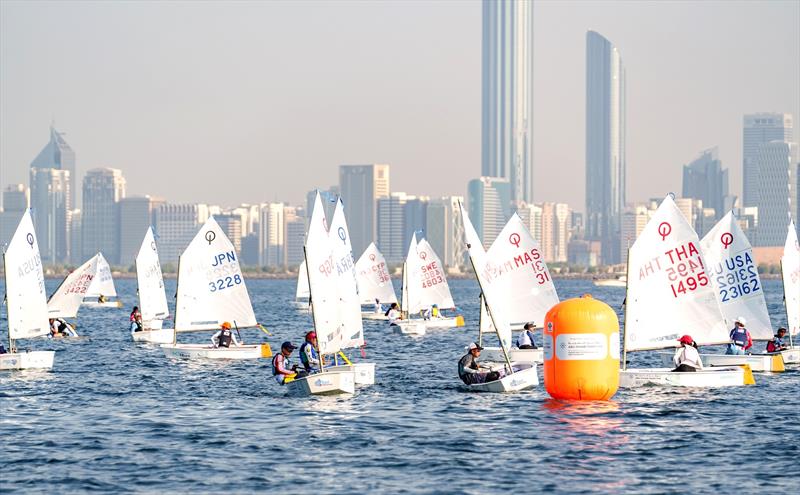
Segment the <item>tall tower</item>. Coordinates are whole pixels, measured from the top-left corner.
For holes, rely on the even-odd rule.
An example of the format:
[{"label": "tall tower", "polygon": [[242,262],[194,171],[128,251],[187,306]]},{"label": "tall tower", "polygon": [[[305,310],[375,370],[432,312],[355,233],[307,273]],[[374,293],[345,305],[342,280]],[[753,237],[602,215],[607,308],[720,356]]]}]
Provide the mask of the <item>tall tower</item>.
[{"label": "tall tower", "polygon": [[511,185],[512,202],[531,202],[533,193],[532,154],[532,87],[533,27],[532,2],[524,0],[483,0],[482,61],[482,176],[506,178]]},{"label": "tall tower", "polygon": [[98,252],[102,252],[111,265],[120,263],[120,236],[119,203],[125,196],[125,190],[126,182],[120,170],[109,168],[96,168],[86,172],[83,182],[82,235],[82,243],[83,259],[87,259]]},{"label": "tall tower", "polygon": [[792,141],[793,122],[791,114],[785,113],[757,113],[743,115],[743,207],[758,206],[760,201],[759,195],[760,173],[758,163],[761,145],[775,140],[788,142]]},{"label": "tall tower", "polygon": [[603,36],[593,31],[588,31],[587,37],[586,82],[586,231],[588,239],[600,240],[602,244],[602,263],[612,264],[621,262],[620,246],[621,216],[626,202],[625,115],[625,71],[618,49]]},{"label": "tall tower", "polygon": [[390,191],[389,174],[389,165],[383,164],[373,164],[371,165],[341,165],[339,175],[339,188],[350,235],[353,255],[356,260],[362,254],[368,245],[376,239],[377,233],[377,199],[389,196]]},{"label": "tall tower", "polygon": [[50,130],[50,140],[31,163],[31,168],[36,168],[66,170],[69,172],[69,177],[72,182],[68,199],[68,204],[70,208],[74,208],[78,204],[76,200],[76,183],[77,179],[75,167],[75,153],[68,143],[64,140],[64,134],[59,132],[51,125]]}]

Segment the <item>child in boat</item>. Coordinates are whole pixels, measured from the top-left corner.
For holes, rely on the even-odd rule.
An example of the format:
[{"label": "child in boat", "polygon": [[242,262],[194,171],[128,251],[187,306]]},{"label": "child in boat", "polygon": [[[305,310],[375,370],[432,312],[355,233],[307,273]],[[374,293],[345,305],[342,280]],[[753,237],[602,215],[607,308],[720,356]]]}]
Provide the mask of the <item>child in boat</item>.
[{"label": "child in boat", "polygon": [[729,335],[731,340],[726,350],[726,355],[744,355],[748,353],[752,347],[753,343],[752,338],[748,330],[745,328],[746,322],[745,318],[739,316],[736,321],[734,328],[731,330]]},{"label": "child in boat", "polygon": [[317,350],[317,336],[315,331],[310,331],[306,334],[304,343],[300,347],[300,359],[305,369],[309,373],[315,373],[319,371],[320,362]]},{"label": "child in boat", "polygon": [[221,324],[221,328],[211,337],[212,343],[214,348],[222,347],[225,348],[229,348],[231,344],[238,346],[241,344],[231,330],[231,323],[226,321]]},{"label": "child in boat", "polygon": [[376,298],[375,301],[374,309],[375,313],[381,313],[383,312],[383,308],[378,298]]},{"label": "child in boat", "polygon": [[459,376],[464,383],[468,385],[494,381],[500,378],[499,372],[484,372],[480,371],[480,366],[477,361],[483,348],[474,342],[469,345],[468,352],[458,361],[458,372]]},{"label": "child in boat", "polygon": [[519,335],[517,341],[517,345],[518,349],[537,349],[534,339],[533,329],[536,327],[533,323],[525,323],[523,331]]},{"label": "child in boat", "polygon": [[141,313],[138,306],[134,306],[130,315],[130,326],[131,332],[135,332],[142,331],[142,318]]},{"label": "child in boat", "polygon": [[673,360],[676,367],[672,372],[694,372],[703,369],[702,361],[698,351],[696,342],[688,335],[683,335],[678,341],[681,346],[677,348]]},{"label": "child in boat", "polygon": [[103,294],[99,295],[97,303],[103,303],[107,302],[107,298],[103,295],[101,295]]},{"label": "child in boat", "polygon": [[401,319],[401,314],[398,307],[398,303],[391,303],[390,307],[385,314],[389,320],[390,326],[397,326],[397,321]]},{"label": "child in boat", "polygon": [[281,348],[281,352],[275,355],[272,359],[272,373],[276,380],[280,385],[284,385],[298,378],[307,377],[307,373],[303,371],[298,371],[298,365],[291,365],[289,358],[293,350],[297,349],[291,342],[287,341],[282,343]]},{"label": "child in boat", "polygon": [[780,352],[789,348],[788,347],[783,340],[787,332],[787,328],[782,327],[778,329],[776,334],[772,340],[768,341],[766,348],[766,353],[773,353]]}]

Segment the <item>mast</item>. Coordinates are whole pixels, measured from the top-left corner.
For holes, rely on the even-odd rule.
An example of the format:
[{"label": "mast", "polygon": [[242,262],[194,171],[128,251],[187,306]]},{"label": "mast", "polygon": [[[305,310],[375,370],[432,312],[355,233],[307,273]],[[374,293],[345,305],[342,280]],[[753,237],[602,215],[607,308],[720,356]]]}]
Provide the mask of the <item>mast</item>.
[{"label": "mast", "polygon": [[[175,309],[175,318],[174,322],[178,321],[177,317],[179,305],[178,302],[178,297],[180,285],[180,270],[181,256],[179,256],[178,265],[178,273],[176,279],[176,285],[175,302],[176,300]],[[172,325],[174,326],[173,339],[173,345],[177,345],[177,336],[178,330],[176,325]]]},{"label": "mast", "polygon": [[[304,252],[304,256],[306,267],[306,272],[309,277],[309,300],[311,300],[312,294],[311,296],[310,275],[309,262],[307,256],[307,250],[305,244],[303,247]],[[319,340],[317,340],[317,344],[316,349],[319,357],[320,369],[320,373],[324,373],[324,360],[321,352],[319,346]],[[312,321],[316,333],[317,324],[316,326],[316,319],[315,312],[312,306]]]},{"label": "mast", "polygon": [[478,329],[479,333],[478,345],[482,347],[482,338],[483,330],[482,332],[483,317],[483,313],[485,302],[482,291],[479,296],[479,302],[480,306],[479,311],[479,325]]},{"label": "mast", "polygon": [[403,269],[402,282],[401,305],[401,319],[408,319],[408,289],[407,282],[408,284],[407,275],[407,261],[404,261],[402,271]]},{"label": "mast", "polygon": [[630,245],[628,248],[628,254],[626,262],[626,290],[624,304],[624,317],[623,340],[623,371],[626,370],[627,364],[627,341],[628,335],[627,333],[628,319],[627,315],[629,302],[627,300],[629,296],[630,272],[629,273],[630,263]]},{"label": "mast", "polygon": [[4,295],[3,301],[6,305],[7,318],[8,326],[8,331],[9,347],[8,352],[13,354],[14,350],[14,343],[11,336],[11,329],[10,306],[7,302],[8,284],[8,273],[5,251],[3,255],[4,267],[4,282],[6,295]]},{"label": "mast", "polygon": [[780,263],[782,279],[782,283],[784,291],[784,295],[783,300],[784,304],[785,312],[787,316],[787,328],[789,336],[789,348],[793,347],[792,331],[791,324],[789,321],[789,317],[788,300],[786,292],[786,285],[784,279],[783,260],[781,257]]}]

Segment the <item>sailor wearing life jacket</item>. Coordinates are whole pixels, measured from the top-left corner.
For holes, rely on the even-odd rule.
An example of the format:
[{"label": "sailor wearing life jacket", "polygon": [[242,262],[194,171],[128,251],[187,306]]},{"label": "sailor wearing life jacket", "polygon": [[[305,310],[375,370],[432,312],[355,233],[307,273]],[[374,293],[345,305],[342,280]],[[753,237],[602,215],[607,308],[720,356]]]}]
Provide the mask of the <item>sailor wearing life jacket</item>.
[{"label": "sailor wearing life jacket", "polygon": [[276,380],[281,386],[294,380],[297,376],[297,365],[291,365],[289,358],[292,352],[297,347],[287,341],[282,343],[281,348],[281,352],[275,355],[272,359],[272,373]]},{"label": "sailor wearing life jacket", "polygon": [[727,346],[726,354],[731,355],[745,355],[752,347],[753,342],[749,331],[745,328],[746,320],[740,316],[736,320],[734,328],[730,332],[731,343]]},{"label": "sailor wearing life jacket", "polygon": [[673,359],[676,368],[671,371],[678,372],[694,372],[703,369],[701,358],[698,351],[696,342],[688,335],[684,335],[677,341],[682,345],[676,349]]},{"label": "sailor wearing life jacket", "polygon": [[786,345],[783,340],[787,332],[786,328],[780,327],[777,332],[773,339],[768,342],[766,348],[766,352],[771,353],[780,352],[789,348]]},{"label": "sailor wearing life jacket", "polygon": [[229,348],[232,342],[236,346],[242,345],[241,344],[231,330],[231,323],[226,321],[222,323],[220,330],[215,333],[211,338],[213,347],[218,348],[218,347]]},{"label": "sailor wearing life jacket", "polygon": [[534,339],[534,335],[532,330],[536,327],[531,323],[526,323],[523,330],[519,335],[517,341],[517,347],[520,349],[537,349]]},{"label": "sailor wearing life jacket", "polygon": [[306,334],[305,342],[300,347],[300,359],[306,371],[310,373],[315,373],[319,371],[320,365],[319,355],[317,349],[317,334],[313,331],[311,331]]}]

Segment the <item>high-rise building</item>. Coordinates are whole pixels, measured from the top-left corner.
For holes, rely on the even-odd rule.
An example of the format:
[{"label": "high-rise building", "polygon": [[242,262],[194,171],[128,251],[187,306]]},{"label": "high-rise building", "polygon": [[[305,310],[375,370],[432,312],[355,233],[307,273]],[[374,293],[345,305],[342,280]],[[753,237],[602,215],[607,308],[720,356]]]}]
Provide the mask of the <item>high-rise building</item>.
[{"label": "high-rise building", "polygon": [[130,266],[134,264],[144,236],[148,228],[153,225],[153,212],[155,208],[166,202],[162,199],[155,198],[148,196],[141,197],[127,197],[120,200],[118,205],[119,211],[120,248],[120,257],[119,264],[123,266]]},{"label": "high-rise building", "polygon": [[571,227],[571,211],[568,205],[564,203],[554,203],[546,202],[540,204],[541,212],[541,234],[540,243],[544,260],[549,263],[554,262],[567,262],[568,251],[567,250],[570,239]]},{"label": "high-rise building", "polygon": [[536,241],[541,241],[542,237],[542,208],[540,204],[526,203],[517,205],[517,212],[524,224]]},{"label": "high-rise building", "polygon": [[698,158],[683,167],[682,197],[702,200],[704,207],[714,209],[715,219],[722,219],[734,202],[729,198],[728,175],[728,170],[723,170],[721,162],[718,158],[716,146],[702,152]]},{"label": "high-rise building", "polygon": [[758,156],[760,152],[760,145],[776,140],[781,141],[791,142],[793,129],[792,115],[787,113],[757,113],[743,115],[743,196],[742,207],[749,207],[758,206],[759,202],[760,174],[758,166]]},{"label": "high-rise building", "polygon": [[22,216],[29,204],[29,200],[28,191],[24,184],[14,184],[7,187],[3,193],[2,204],[3,208],[0,212],[0,251],[2,251],[13,235]]},{"label": "high-rise building", "polygon": [[623,212],[622,216],[621,227],[620,251],[622,254],[622,258],[621,262],[627,264],[628,251],[641,233],[656,210],[657,204],[652,202],[650,205],[640,204],[626,207]]},{"label": "high-rise building", "polygon": [[159,256],[163,265],[172,264],[172,269],[176,269],[179,257],[198,232],[199,227],[209,218],[209,207],[204,204],[163,204],[154,209],[154,225],[158,241]]},{"label": "high-rise building", "polygon": [[259,255],[259,265],[269,267],[285,267],[284,257],[285,243],[284,236],[285,232],[284,211],[284,203],[265,203],[260,206],[260,218],[258,227]]},{"label": "high-rise building", "polygon": [[284,256],[286,267],[295,267],[300,265],[304,260],[305,219],[303,207],[288,206],[284,208],[284,214],[285,232],[284,236],[285,242],[285,251]]},{"label": "high-rise building", "polygon": [[389,165],[383,164],[372,164],[370,165],[341,165],[339,173],[339,187],[350,234],[354,258],[358,259],[368,245],[377,238],[377,199],[390,196]]},{"label": "high-rise building", "polygon": [[484,0],[482,18],[482,176],[501,177],[509,181],[511,188],[511,197],[514,202],[529,202],[533,200],[532,145],[532,117],[533,3],[525,0]]},{"label": "high-rise building", "polygon": [[426,229],[425,237],[447,268],[456,269],[464,265],[466,251],[464,241],[464,230],[460,212],[459,203],[465,200],[460,196],[447,196],[430,200],[426,209]]},{"label": "high-rise building", "polygon": [[387,264],[395,264],[402,263],[405,258],[410,240],[406,241],[406,226],[404,220],[404,209],[409,196],[402,192],[396,192],[377,200],[377,233],[376,244],[386,260]]},{"label": "high-rise building", "polygon": [[37,236],[41,256],[43,263],[59,263],[68,261],[70,247],[68,213],[71,209],[70,200],[70,171],[51,168],[30,168],[31,205],[33,221]]},{"label": "high-rise building", "polygon": [[403,240],[404,250],[409,245],[414,232],[421,231],[427,239],[427,209],[430,198],[422,196],[418,197],[412,196],[408,196],[403,209]]},{"label": "high-rise building", "polygon": [[620,217],[626,203],[626,166],[625,143],[626,139],[625,108],[625,71],[619,51],[611,42],[598,33],[590,30],[587,34],[586,90],[586,238],[594,240],[601,240],[602,258],[604,264],[618,264],[621,258],[619,250],[620,226]]},{"label": "high-rise building", "polygon": [[469,216],[485,248],[487,249],[504,227],[511,214],[511,185],[507,179],[494,177],[480,177],[469,182],[467,199]]},{"label": "high-rise building", "polygon": [[82,214],[80,209],[72,209],[68,214],[69,236],[69,244],[70,248],[69,263],[73,265],[79,265],[86,261],[83,259],[82,244]]},{"label": "high-rise building", "polygon": [[73,181],[69,186],[70,192],[68,204],[72,207],[78,204],[77,199],[78,179],[76,173],[76,162],[75,153],[70,146],[64,139],[64,134],[59,132],[51,124],[50,131],[50,140],[31,163],[31,168],[38,168],[43,169],[48,168],[61,170],[65,170],[69,172],[69,180]]},{"label": "high-rise building", "polygon": [[797,193],[796,188],[792,186],[798,181],[793,175],[796,171],[796,144],[784,141],[773,141],[759,145],[759,152],[755,160],[755,164],[759,172],[757,236],[755,246],[781,246],[785,243],[787,227],[797,204]]},{"label": "high-rise building", "polygon": [[126,182],[122,174],[121,170],[109,168],[97,168],[87,171],[83,181],[82,234],[82,242],[83,258],[87,259],[98,252],[102,252],[110,264],[120,264],[119,242],[120,236],[119,209],[118,202],[125,197]]},{"label": "high-rise building", "polygon": [[223,232],[224,232],[231,242],[237,255],[241,256],[242,246],[242,221],[241,216],[233,213],[223,213],[214,215],[214,217]]}]

